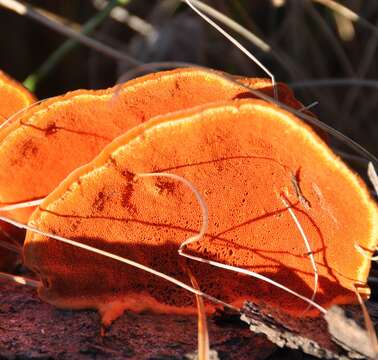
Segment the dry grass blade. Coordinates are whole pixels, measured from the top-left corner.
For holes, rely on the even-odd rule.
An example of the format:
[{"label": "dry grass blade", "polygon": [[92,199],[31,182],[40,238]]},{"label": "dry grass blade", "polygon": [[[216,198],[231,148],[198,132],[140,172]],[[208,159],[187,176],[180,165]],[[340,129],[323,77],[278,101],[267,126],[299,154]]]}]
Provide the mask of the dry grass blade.
[{"label": "dry grass blade", "polygon": [[353,163],[361,167],[366,168],[368,162],[365,158],[348,153],[345,152],[335,148],[332,150],[343,159],[345,159],[352,163]]},{"label": "dry grass blade", "polygon": [[42,283],[39,281],[34,280],[26,277],[18,276],[2,272],[0,272],[0,279],[4,279],[6,280],[15,282],[22,285],[27,285],[36,288],[42,286]]},{"label": "dry grass blade", "polygon": [[[190,1],[199,9],[208,15],[212,17],[218,21],[222,23],[237,33],[242,36],[253,44],[258,48],[264,52],[269,52],[272,50],[270,45],[265,41],[261,38],[256,35],[227,16],[210,6],[206,4],[201,1],[195,0]],[[185,3],[187,2],[184,0],[180,0]]]},{"label": "dry grass blade", "polygon": [[[198,360],[208,360],[210,357],[210,351],[209,336],[207,324],[207,320],[205,310],[204,302],[201,296],[195,295],[196,297],[198,316]],[[190,278],[193,288],[199,290],[199,286],[195,278],[188,267],[185,268]]]},{"label": "dry grass blade", "polygon": [[80,248],[93,253],[115,260],[134,267],[164,279],[192,293],[203,297],[215,303],[239,312],[239,309],[218,299],[192,287],[170,276],[131,260],[86,244],[44,231],[39,230],[39,229],[29,225],[21,223],[3,216],[0,216],[0,220],[22,229],[30,231],[46,237],[48,237],[69,245]]},{"label": "dry grass blade", "polygon": [[239,82],[226,74],[222,74],[222,77],[226,79],[231,82],[235,83],[242,87],[246,89],[257,97],[269,102],[273,103],[288,111],[318,128],[333,136],[355,151],[362,156],[377,164],[378,164],[378,158],[372,154],[367,150],[363,147],[345,135],[332,127],[322,122],[316,118],[307,114],[294,109],[276,100],[271,98],[252,88],[246,85]]},{"label": "dry grass blade", "polygon": [[321,87],[342,86],[356,86],[365,87],[378,88],[378,81],[373,79],[351,78],[346,79],[342,78],[323,78],[321,79],[312,79],[293,82],[288,85],[295,89],[305,88],[310,87]]},{"label": "dry grass blade", "polygon": [[378,196],[378,176],[376,172],[375,168],[372,162],[369,162],[368,167],[368,175],[369,179],[373,186],[377,196]]},{"label": "dry grass blade", "polygon": [[0,0],[0,5],[20,15],[26,16],[36,21],[65,36],[76,40],[86,46],[95,50],[104,55],[117,60],[123,62],[133,65],[138,65],[142,63],[126,54],[115,49],[72,29],[66,25],[44,15],[30,5],[25,5],[18,1],[14,0]]},{"label": "dry grass blade", "polygon": [[[318,282],[319,276],[318,271],[313,252],[303,228],[300,223],[297,217],[292,209],[290,205],[285,198],[281,196],[281,200],[286,207],[296,226],[303,240],[313,268],[314,274],[314,286],[313,293],[311,299],[311,301],[315,301],[316,293],[317,295],[318,286]],[[311,305],[310,303],[304,311],[303,314],[307,312],[310,309]]]},{"label": "dry grass blade", "polygon": [[195,6],[191,0],[184,0],[187,5],[196,13],[210,25],[215,29],[234,45],[243,53],[263,70],[271,79],[274,90],[274,97],[277,101],[278,97],[276,83],[274,74],[267,69],[259,60],[242,45],[233,37],[222,28],[216,23],[203,13],[199,8]]},{"label": "dry grass blade", "polygon": [[348,74],[348,76],[355,76],[355,71],[351,63],[343,48],[334,34],[331,30],[328,24],[320,15],[314,7],[310,0],[305,2],[305,8],[307,11],[318,25],[320,29],[324,34],[327,38],[329,42],[332,46],[330,47],[338,58],[340,63]]},{"label": "dry grass blade", "polygon": [[[320,312],[325,314],[327,311],[321,306],[310,299],[265,276],[255,272],[241,268],[225,264],[195,256],[190,255],[185,253],[184,250],[188,245],[194,242],[199,241],[203,238],[206,232],[208,224],[208,210],[205,202],[200,194],[193,184],[183,177],[174,174],[164,173],[139,174],[138,176],[166,176],[180,181],[189,187],[194,193],[201,208],[203,220],[200,232],[196,235],[191,237],[182,243],[178,251],[178,254],[186,258],[231,271],[251,276],[266,282],[287,292],[299,298],[320,311]],[[317,286],[317,269],[315,264],[315,275],[316,288]],[[302,229],[300,225],[299,223],[299,229]],[[310,251],[311,253],[311,248],[309,246]]]},{"label": "dry grass blade", "polygon": [[189,238],[183,243],[181,244],[180,249],[185,246],[193,242],[199,241],[205,236],[208,226],[208,209],[206,203],[201,195],[194,185],[188,180],[182,177],[175,174],[167,173],[162,173],[156,172],[158,173],[140,173],[135,176],[138,177],[164,177],[179,181],[188,187],[194,194],[198,203],[200,206],[202,214],[202,219],[203,219],[200,231],[196,234]]},{"label": "dry grass blade", "polygon": [[[269,43],[262,38],[253,33],[230,18],[212,7],[198,0],[191,0],[192,3],[196,5],[199,9],[205,13],[223,24],[228,27],[233,31],[240,35],[250,42],[263,52],[271,54],[282,66],[285,69],[293,76],[304,76],[303,69],[299,70],[300,64],[292,62],[294,61],[285,54],[272,47]],[[187,2],[184,0],[179,0],[185,3]]]},{"label": "dry grass blade", "polygon": [[194,256],[184,253],[183,249],[180,249],[179,252],[180,255],[192,260],[204,263],[209,265],[227,270],[232,271],[250,276],[263,281],[280,289],[302,300],[310,305],[314,307],[320,312],[324,314],[328,311],[320,305],[308,298],[273,280],[265,276],[255,272],[245,269],[233,266],[202,258]]},{"label": "dry grass blade", "polygon": [[[53,52],[49,56],[39,67],[38,69],[27,77],[23,83],[24,86],[32,92],[35,92],[38,85],[48,74],[52,72],[54,68],[58,65],[61,60],[79,44],[77,40],[73,39],[68,39]],[[127,0],[110,0],[104,9],[98,12],[80,27],[80,33],[87,36],[91,35],[108,17],[113,9],[120,4],[129,2]]]},{"label": "dry grass blade", "polygon": [[8,239],[13,240],[14,244],[1,240],[0,241],[0,246],[3,248],[16,253],[19,254],[23,253],[22,252],[22,249],[20,245],[16,245],[16,243],[13,239],[9,237],[9,235],[0,228],[0,230],[1,234],[5,235]]},{"label": "dry grass blade", "polygon": [[[299,110],[294,109],[287,105],[271,97],[238,81],[233,77],[224,73],[221,74],[217,73],[217,75],[228,81],[245,89],[258,98],[274,104],[299,117],[317,128],[322,130],[338,139],[339,140],[364,158],[368,159],[374,163],[378,164],[378,158],[372,154],[367,150],[344,134],[314,117]],[[182,62],[157,62],[155,63],[143,64],[127,72],[121,77],[119,81],[124,81],[135,76],[141,72],[144,71],[176,67],[193,67],[214,74],[214,70],[203,66]],[[304,83],[301,82],[289,84],[292,88],[304,86],[302,87],[312,86],[312,81],[317,84],[316,80],[309,80]],[[320,86],[325,86],[322,80]],[[364,80],[359,79],[357,80],[365,83]],[[343,82],[349,80],[343,80],[339,79]],[[375,80],[374,84],[378,84]],[[369,80],[369,85],[372,84]],[[327,81],[329,79],[322,79]]]},{"label": "dry grass blade", "polygon": [[355,249],[363,256],[367,258],[372,261],[378,261],[378,256],[372,256],[371,253],[375,250],[368,250],[362,247],[358,244],[354,244]]},{"label": "dry grass blade", "polygon": [[365,325],[368,332],[369,337],[373,353],[374,353],[374,359],[377,360],[378,358],[378,341],[375,329],[372,321],[370,317],[369,313],[363,300],[357,288],[355,288],[355,292],[359,303],[362,309]]},{"label": "dry grass blade", "polygon": [[322,5],[327,7],[340,15],[353,22],[356,22],[369,29],[372,30],[376,37],[377,35],[378,37],[378,27],[364,18],[347,7],[333,0],[311,0],[313,1],[322,4]]},{"label": "dry grass blade", "polygon": [[303,237],[311,259],[314,269],[315,284],[313,297],[309,299],[279,283],[278,283],[273,280],[255,272],[237,267],[224,264],[194,256],[186,254],[183,250],[191,243],[199,241],[205,236],[208,225],[208,209],[206,203],[199,192],[189,180],[175,174],[167,173],[143,173],[135,175],[138,177],[154,177],[158,176],[171,178],[181,182],[189,188],[194,193],[201,208],[202,216],[202,225],[199,233],[189,238],[182,243],[178,251],[179,255],[190,259],[208,264],[217,267],[241,273],[260,279],[289,293],[299,298],[318,309],[321,313],[326,313],[325,309],[313,301],[317,291],[318,281],[318,273],[310,245],[302,228],[295,215],[294,214],[294,219],[302,236]]},{"label": "dry grass blade", "polygon": [[334,18],[338,33],[340,37],[344,42],[348,42],[352,40],[355,36],[355,30],[353,22],[346,18],[335,12],[334,13]]},{"label": "dry grass blade", "polygon": [[38,206],[42,203],[44,199],[38,199],[30,201],[22,202],[3,206],[0,206],[0,211],[11,211],[13,210],[25,208]]},{"label": "dry grass blade", "polygon": [[[366,77],[368,73],[372,63],[375,59],[375,56],[378,45],[378,37],[372,37],[368,43],[365,50],[361,60],[358,68],[357,75],[360,79]],[[344,121],[347,121],[351,114],[355,104],[357,103],[362,94],[360,87],[352,87],[346,95],[342,105],[343,112],[341,117],[344,118]]]},{"label": "dry grass blade", "polygon": [[[141,173],[136,175],[138,177],[164,177],[179,181],[188,187],[194,194],[201,208],[202,216],[203,219],[201,228],[199,233],[187,239],[180,247],[180,248],[185,245],[202,239],[207,230],[208,224],[208,211],[206,203],[199,192],[191,182],[184,178],[175,174],[167,173]],[[198,360],[208,360],[210,356],[210,350],[206,316],[205,309],[202,297],[195,293],[197,303],[198,317]],[[193,287],[199,291],[200,291],[198,284],[195,278],[188,267],[185,265],[185,269],[189,276]]]},{"label": "dry grass blade", "polygon": [[30,105],[25,107],[14,113],[0,125],[0,129],[9,125],[15,119],[20,115],[21,115],[28,110],[29,110],[38,105],[41,104],[50,99],[51,98],[47,98],[33,103]]},{"label": "dry grass blade", "polygon": [[[110,16],[113,19],[121,23],[127,25],[131,29],[143,36],[149,37],[153,37],[157,36],[157,31],[154,26],[143,19],[137,16],[133,15],[126,9],[122,7],[118,6],[111,11]],[[107,6],[108,1],[104,0],[94,0],[93,3],[97,9],[101,10]]]},{"label": "dry grass blade", "polygon": [[299,109],[297,110],[301,112],[308,110],[309,110],[318,105],[320,103],[317,101],[315,101],[313,102],[308,105],[304,106]]}]

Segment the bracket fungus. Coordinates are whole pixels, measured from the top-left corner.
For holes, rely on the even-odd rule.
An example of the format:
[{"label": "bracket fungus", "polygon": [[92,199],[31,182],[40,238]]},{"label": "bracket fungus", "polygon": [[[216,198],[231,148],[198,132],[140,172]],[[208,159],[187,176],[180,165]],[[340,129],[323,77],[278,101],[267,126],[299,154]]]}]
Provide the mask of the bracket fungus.
[{"label": "bracket fungus", "polygon": [[[22,109],[29,106],[36,100],[33,95],[26,90],[23,86],[0,70],[0,127],[8,118]],[[12,243],[23,236],[23,232],[9,225],[10,224],[1,223],[0,228],[0,242],[6,245],[6,247],[11,248],[15,245]],[[9,269],[15,264],[17,257],[13,251],[5,248],[0,248],[0,269]]]},{"label": "bracket fungus", "polygon": [[[127,258],[185,282],[189,282],[180,265],[178,250],[184,241],[198,232],[203,218],[192,191],[174,179],[156,176],[144,177],[139,174],[169,173],[191,182],[206,202],[208,211],[208,226],[205,236],[184,247],[184,252],[193,259],[188,264],[202,291],[226,303],[239,306],[246,300],[268,303],[296,316],[301,316],[308,305],[299,298],[252,277],[211,266],[208,261],[258,272],[307,297],[312,297],[314,270],[302,238],[289,212],[288,205],[295,214],[309,240],[316,265],[319,281],[315,300],[320,307],[327,308],[333,304],[352,303],[356,301],[354,290],[356,283],[368,296],[369,290],[366,284],[370,261],[355,250],[356,243],[367,249],[374,249],[377,244],[378,209],[361,180],[336,156],[313,130],[292,114],[262,100],[245,99],[214,103],[157,117],[135,127],[113,141],[95,159],[71,173],[42,203],[30,218],[29,225],[50,235],[28,231],[24,247],[25,264],[40,276],[43,283],[37,291],[43,300],[63,308],[94,308],[99,310],[105,324],[109,323],[127,309],[137,311],[148,309],[160,312],[195,313],[195,301],[191,295],[167,281],[135,268],[60,242],[50,237],[56,234]],[[312,308],[306,315],[317,315],[317,310]],[[207,310],[211,311],[214,306],[208,303]]]},{"label": "bracket fungus", "polygon": [[[246,89],[223,78],[220,73],[193,68],[184,68],[175,70],[150,74],[109,89],[96,91],[80,90],[47,100],[27,110],[15,118],[12,123],[0,132],[0,161],[2,168],[0,175],[0,204],[4,206],[45,197],[52,190],[73,170],[91,160],[109,143],[116,137],[133,127],[155,116],[217,101],[252,96]],[[261,91],[271,96],[273,92],[270,81],[266,79],[242,78],[241,82]],[[280,99],[286,104],[297,109],[301,106],[287,86],[279,84]],[[13,210],[9,215],[19,221],[26,222],[31,213],[31,208]]]}]

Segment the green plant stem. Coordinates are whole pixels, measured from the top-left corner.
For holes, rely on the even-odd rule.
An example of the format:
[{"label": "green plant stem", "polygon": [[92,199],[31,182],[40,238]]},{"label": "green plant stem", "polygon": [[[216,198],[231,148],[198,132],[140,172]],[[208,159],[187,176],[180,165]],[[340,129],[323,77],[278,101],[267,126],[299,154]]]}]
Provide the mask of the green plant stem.
[{"label": "green plant stem", "polygon": [[[78,40],[72,39],[67,40],[49,56],[41,66],[33,73],[28,76],[22,84],[30,91],[34,93],[41,80],[43,80],[59,63],[67,54],[76,48],[79,44]],[[131,0],[111,0],[105,7],[83,25],[81,29],[81,33],[87,35],[91,34],[109,15],[112,10],[117,6],[121,5],[122,6],[127,4]]]}]

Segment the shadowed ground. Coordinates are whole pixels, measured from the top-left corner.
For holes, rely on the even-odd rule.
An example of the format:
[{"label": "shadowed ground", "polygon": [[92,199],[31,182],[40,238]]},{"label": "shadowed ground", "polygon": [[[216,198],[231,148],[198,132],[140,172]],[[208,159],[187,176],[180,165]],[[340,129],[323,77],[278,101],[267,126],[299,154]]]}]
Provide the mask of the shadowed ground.
[{"label": "shadowed ground", "polygon": [[[63,311],[41,301],[37,296],[35,290],[26,287],[0,282],[0,359],[130,359],[183,359],[185,355],[194,351],[197,345],[197,321],[195,317],[182,316],[127,313],[115,322],[104,337],[100,337],[100,318],[95,311]],[[237,321],[217,320],[213,317],[209,321],[211,345],[218,353],[221,359],[267,359],[277,348],[264,338],[253,334],[244,323]]]}]

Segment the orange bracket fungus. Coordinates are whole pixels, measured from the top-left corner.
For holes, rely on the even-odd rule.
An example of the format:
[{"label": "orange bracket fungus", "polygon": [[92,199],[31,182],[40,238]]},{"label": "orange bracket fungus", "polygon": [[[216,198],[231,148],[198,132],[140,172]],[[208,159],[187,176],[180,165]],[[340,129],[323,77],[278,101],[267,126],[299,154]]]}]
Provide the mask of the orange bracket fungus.
[{"label": "orange bracket fungus", "polygon": [[[377,244],[377,208],[361,180],[336,157],[317,133],[292,114],[269,102],[256,99],[242,84],[272,96],[274,90],[267,79],[236,78],[240,86],[218,72],[192,68],[185,68],[148,75],[107,90],[91,91],[80,90],[49,100],[27,109],[0,131],[0,158],[3,168],[0,177],[1,220],[29,229],[22,254],[25,265],[35,272],[40,281],[9,276],[14,280],[36,286],[42,299],[59,307],[72,309],[95,308],[101,313],[103,324],[108,325],[126,309],[137,311],[148,309],[158,312],[188,314],[197,313],[196,301],[190,292],[205,297],[205,310],[210,313],[218,305],[239,309],[246,300],[275,307],[293,316],[314,316],[333,305],[356,302],[354,290],[357,285],[365,297],[370,293],[366,281],[371,259],[355,249],[373,250]],[[302,110],[302,106],[285,85],[278,84],[279,100],[291,108]],[[38,205],[27,226],[20,224],[28,221],[31,212],[30,205]],[[193,278],[182,268],[183,256]]]},{"label": "orange bracket fungus", "polygon": [[[366,282],[371,260],[355,251],[355,243],[366,249],[374,249],[377,244],[378,209],[361,180],[341,162],[314,131],[292,114],[264,101],[253,99],[245,99],[214,103],[157,117],[135,127],[113,141],[92,161],[71,173],[42,203],[30,218],[29,227],[38,230],[28,231],[24,248],[25,264],[39,275],[42,283],[38,290],[40,298],[62,308],[94,308],[99,310],[105,324],[109,323],[126,309],[137,311],[151,309],[158,312],[196,313],[195,299],[190,294],[163,279],[141,270],[148,267],[184,283],[189,281],[180,264],[179,248],[191,259],[188,263],[201,291],[225,303],[238,307],[246,300],[269,304],[295,316],[301,316],[308,305],[302,298],[313,298],[315,267],[317,279],[316,306],[307,311],[307,315],[315,315],[334,304],[355,303],[355,285],[367,296],[369,292]],[[206,205],[206,217],[189,188],[173,175],[191,183]],[[115,254],[115,259],[133,264],[140,263],[139,269],[87,251],[94,247],[101,249],[102,255]],[[208,223],[206,233],[189,242],[184,242],[198,233],[204,221]],[[79,249],[56,240],[81,242]],[[261,278],[282,284],[281,289],[261,280]],[[207,310],[211,311],[215,305],[207,303]],[[291,292],[284,292],[283,287],[289,288]],[[260,278],[251,277],[256,272]]]},{"label": "orange bracket fungus", "polygon": [[[8,118],[22,109],[27,107],[35,101],[34,96],[27,91],[23,86],[0,70],[0,128]],[[22,238],[23,233],[8,224],[2,223],[0,229],[0,242],[5,246],[0,249],[0,269],[6,269],[12,267],[16,260],[15,253],[11,250],[19,248],[14,244],[18,238]],[[6,248],[10,249],[11,251],[4,249]]]},{"label": "orange bracket fungus", "polygon": [[[44,197],[58,185],[71,171],[93,159],[101,149],[115,138],[131,128],[155,116],[217,101],[252,96],[246,89],[223,78],[220,73],[191,68],[193,69],[180,69],[148,75],[107,90],[92,91],[80,90],[48,100],[26,111],[13,119],[12,123],[0,132],[0,161],[3,170],[0,174],[0,204],[4,206],[11,204],[20,203]],[[254,79],[242,78],[241,82],[272,96],[271,83],[265,79]],[[285,85],[279,84],[280,101],[298,110],[301,106]],[[26,222],[31,212],[31,208],[14,210],[9,216],[19,221]]]}]

